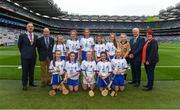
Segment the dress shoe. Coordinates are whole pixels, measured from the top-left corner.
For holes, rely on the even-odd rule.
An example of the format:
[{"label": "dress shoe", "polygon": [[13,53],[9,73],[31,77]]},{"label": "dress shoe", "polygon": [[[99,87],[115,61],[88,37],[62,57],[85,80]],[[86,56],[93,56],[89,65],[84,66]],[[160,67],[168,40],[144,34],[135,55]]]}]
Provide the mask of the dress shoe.
[{"label": "dress shoe", "polygon": [[41,85],[41,87],[46,87],[47,84],[44,82],[42,82]]},{"label": "dress shoe", "polygon": [[130,81],[129,80],[128,84],[134,84],[136,82]]},{"label": "dress shoe", "polygon": [[148,88],[144,88],[141,90],[146,91],[150,91],[154,88],[150,87],[146,87]]},{"label": "dress shoe", "polygon": [[23,86],[22,90],[25,91],[27,91],[27,86]]},{"label": "dress shoe", "polygon": [[148,88],[148,86],[147,85],[143,85],[144,88]]},{"label": "dress shoe", "polygon": [[135,87],[139,87],[141,85],[139,83],[135,83],[134,86]]},{"label": "dress shoe", "polygon": [[37,87],[37,85],[33,84],[29,84],[29,86],[33,87]]}]

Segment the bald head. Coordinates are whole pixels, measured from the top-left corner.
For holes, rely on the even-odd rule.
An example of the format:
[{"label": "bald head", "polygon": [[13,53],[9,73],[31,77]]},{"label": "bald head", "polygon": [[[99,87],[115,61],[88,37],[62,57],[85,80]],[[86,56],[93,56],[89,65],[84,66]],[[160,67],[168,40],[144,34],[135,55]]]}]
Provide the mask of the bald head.
[{"label": "bald head", "polygon": [[134,37],[138,37],[140,32],[139,28],[133,28],[132,32]]},{"label": "bald head", "polygon": [[30,33],[32,33],[34,31],[34,27],[32,23],[28,23],[26,26],[27,31]]},{"label": "bald head", "polygon": [[49,37],[50,33],[50,32],[49,28],[44,28],[43,31],[43,36],[45,37]]}]

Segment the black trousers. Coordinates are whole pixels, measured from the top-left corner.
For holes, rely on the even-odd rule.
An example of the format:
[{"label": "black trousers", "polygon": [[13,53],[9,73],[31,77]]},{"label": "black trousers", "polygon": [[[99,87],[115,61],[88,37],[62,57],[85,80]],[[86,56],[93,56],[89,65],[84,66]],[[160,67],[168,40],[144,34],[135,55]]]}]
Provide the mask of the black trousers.
[{"label": "black trousers", "polygon": [[29,80],[29,84],[33,84],[34,82],[34,71],[36,60],[36,58],[26,59],[21,58],[22,72],[22,84],[23,86],[27,86],[28,82],[28,78]]},{"label": "black trousers", "polygon": [[148,65],[144,64],[147,77],[148,82],[147,80],[147,86],[148,88],[152,88],[154,84],[154,72],[156,64],[152,64]]},{"label": "black trousers", "polygon": [[137,83],[139,83],[140,85],[141,79],[141,62],[130,62],[131,68],[132,78],[132,82]]}]

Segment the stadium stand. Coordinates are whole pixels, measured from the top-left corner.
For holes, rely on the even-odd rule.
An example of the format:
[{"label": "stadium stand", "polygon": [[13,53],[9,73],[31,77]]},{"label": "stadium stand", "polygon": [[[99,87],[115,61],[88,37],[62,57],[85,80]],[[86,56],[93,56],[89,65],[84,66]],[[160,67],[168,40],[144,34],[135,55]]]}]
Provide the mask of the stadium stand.
[{"label": "stadium stand", "polygon": [[[32,22],[35,27],[35,31],[40,37],[43,27],[49,27],[53,36],[57,34],[63,34],[66,39],[68,34],[71,29],[77,29],[81,37],[83,29],[87,28],[91,29],[92,35],[101,34],[105,36],[109,36],[109,33],[114,32],[118,35],[121,33],[127,33],[128,36],[132,36],[131,29],[137,27],[141,29],[141,36],[145,36],[145,31],[148,27],[153,28],[156,34],[156,38],[159,41],[180,41],[180,2],[175,6],[168,7],[166,10],[161,10],[158,15],[154,16],[154,21],[148,21],[149,16],[114,16],[102,15],[104,16],[94,15],[90,16],[86,15],[71,15],[66,12],[61,11],[61,9],[55,4],[54,4],[53,0],[28,0],[24,1],[20,0],[0,0],[0,33],[1,45],[7,45],[16,44],[16,41],[19,34],[25,30],[25,27],[28,22]],[[3,38],[3,43],[2,41]]]}]

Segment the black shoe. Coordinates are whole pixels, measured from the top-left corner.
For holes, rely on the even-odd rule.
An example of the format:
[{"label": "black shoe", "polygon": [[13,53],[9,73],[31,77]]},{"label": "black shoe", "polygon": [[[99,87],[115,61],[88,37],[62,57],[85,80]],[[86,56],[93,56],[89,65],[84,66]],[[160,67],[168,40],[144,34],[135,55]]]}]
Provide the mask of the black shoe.
[{"label": "black shoe", "polygon": [[52,84],[51,83],[47,83],[47,86],[52,86]]},{"label": "black shoe", "polygon": [[146,87],[148,88],[144,88],[141,90],[146,91],[150,91],[154,88],[150,87]]},{"label": "black shoe", "polygon": [[135,87],[139,87],[141,85],[139,83],[135,83],[134,86]]},{"label": "black shoe", "polygon": [[134,84],[136,82],[132,81],[129,81],[128,84]]},{"label": "black shoe", "polygon": [[41,83],[41,87],[46,87],[47,84],[43,83]]},{"label": "black shoe", "polygon": [[148,86],[147,85],[143,85],[144,88],[148,88]]},{"label": "black shoe", "polygon": [[33,87],[37,87],[37,85],[33,84],[29,84],[29,86]]},{"label": "black shoe", "polygon": [[23,86],[22,90],[25,91],[27,91],[27,86]]}]

